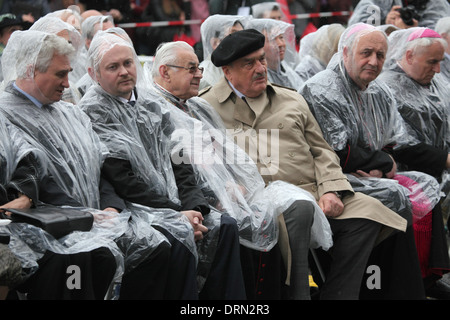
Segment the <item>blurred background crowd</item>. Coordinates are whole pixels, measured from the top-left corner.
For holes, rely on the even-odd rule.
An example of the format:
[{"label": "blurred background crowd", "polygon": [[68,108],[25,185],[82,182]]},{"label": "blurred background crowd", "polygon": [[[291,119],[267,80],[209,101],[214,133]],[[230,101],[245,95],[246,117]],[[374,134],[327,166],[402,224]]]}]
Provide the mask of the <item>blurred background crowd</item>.
[{"label": "blurred background crowd", "polygon": [[[14,14],[21,23],[20,27],[26,29],[35,21],[50,12],[69,8],[71,6],[78,6],[81,16],[86,17],[96,11],[112,16],[115,24],[120,24],[146,22],[179,21],[188,20],[203,21],[208,17],[215,14],[236,15],[253,15],[252,8],[255,4],[268,1],[262,0],[131,0],[27,0],[23,1],[9,0],[2,0],[0,4],[0,14]],[[349,15],[338,15],[330,17],[291,19],[289,15],[296,15],[308,13],[352,11],[359,0],[284,0],[279,2],[285,14],[284,18],[295,25],[295,33],[298,40],[309,32],[313,31],[325,24],[337,23],[346,24],[349,19]],[[153,55],[159,43],[175,40],[183,40],[197,48],[201,47],[200,23],[158,27],[150,26],[124,28],[133,40],[138,55]],[[2,21],[0,25],[1,32],[5,34],[0,41],[5,46],[7,38],[10,33],[19,27],[11,21]],[[201,58],[201,50],[197,50]]]}]

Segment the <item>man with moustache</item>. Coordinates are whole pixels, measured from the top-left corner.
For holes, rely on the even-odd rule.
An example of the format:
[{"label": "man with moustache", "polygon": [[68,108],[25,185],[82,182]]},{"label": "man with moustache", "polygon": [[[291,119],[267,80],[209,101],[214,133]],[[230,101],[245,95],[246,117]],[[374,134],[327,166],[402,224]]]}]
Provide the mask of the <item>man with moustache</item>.
[{"label": "man with moustache", "polygon": [[[192,47],[186,43],[178,41],[162,44],[157,49],[152,69],[153,89],[167,100],[166,107],[177,129],[190,134],[196,132],[196,128],[201,128],[201,133],[196,133],[194,139],[177,142],[184,146],[189,159],[197,173],[218,199],[215,205],[237,220],[240,235],[241,255],[246,282],[248,299],[277,299],[285,295],[290,299],[310,299],[308,255],[310,247],[329,249],[331,245],[331,231],[323,213],[307,191],[280,181],[266,187],[257,167],[244,151],[237,146],[234,141],[227,136],[218,114],[205,100],[197,97],[199,84],[203,73],[197,72],[198,60]],[[216,159],[212,164],[206,161],[212,157]],[[284,282],[289,284],[284,295]],[[276,276],[283,274],[286,269],[286,278]]]},{"label": "man with moustache", "polygon": [[[258,134],[254,137],[245,132],[265,130],[279,135],[278,152],[279,157],[269,156],[263,158],[253,157],[267,185],[278,179],[291,183],[311,192],[328,218],[333,234],[333,246],[330,251],[331,261],[323,261],[326,268],[325,283],[320,288],[322,299],[358,299],[360,295],[360,288],[365,285],[363,278],[366,266],[375,244],[384,243],[399,234],[407,236],[404,232],[407,226],[406,220],[373,198],[354,191],[339,165],[339,159],[324,139],[319,126],[310,111],[305,101],[296,91],[274,85],[267,81],[267,65],[264,49],[264,36],[256,30],[249,29],[232,34],[225,38],[214,52],[212,58],[214,65],[222,67],[225,77],[217,84],[200,92],[200,97],[208,101],[219,113],[231,135],[241,142],[240,146],[249,153],[249,145],[257,146]],[[407,265],[411,271],[408,280],[414,289],[407,292],[412,297],[424,297],[417,258],[406,257]],[[411,236],[403,248],[415,245]],[[392,273],[396,276],[405,270],[399,270]],[[391,231],[395,232],[386,240]]]}]

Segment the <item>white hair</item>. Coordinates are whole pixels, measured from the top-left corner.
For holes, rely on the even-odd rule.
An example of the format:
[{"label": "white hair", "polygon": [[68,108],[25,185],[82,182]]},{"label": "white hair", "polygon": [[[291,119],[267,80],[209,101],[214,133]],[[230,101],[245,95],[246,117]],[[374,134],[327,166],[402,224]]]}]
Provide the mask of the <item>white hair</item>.
[{"label": "white hair", "polygon": [[447,43],[444,39],[440,38],[418,38],[407,43],[402,54],[402,56],[406,54],[406,52],[412,50],[412,53],[415,54],[422,51],[422,50],[427,48],[433,44],[437,42],[441,44],[443,46],[444,50],[447,48]]},{"label": "white hair", "polygon": [[191,51],[195,53],[194,48],[187,43],[183,41],[176,41],[174,42],[169,42],[160,44],[157,49],[155,55],[151,73],[153,78],[159,76],[159,68],[161,65],[172,64],[176,64],[178,57],[177,52],[180,50],[187,50]]},{"label": "white hair", "polygon": [[446,16],[448,17],[444,17],[438,20],[435,27],[435,31],[441,35],[443,34],[447,34],[450,35],[450,16]]}]

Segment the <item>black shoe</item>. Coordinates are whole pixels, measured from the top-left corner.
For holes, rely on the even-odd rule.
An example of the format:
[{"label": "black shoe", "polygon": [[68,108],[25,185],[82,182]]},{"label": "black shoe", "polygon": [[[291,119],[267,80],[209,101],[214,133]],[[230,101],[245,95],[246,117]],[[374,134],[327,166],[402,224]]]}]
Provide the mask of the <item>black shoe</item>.
[{"label": "black shoe", "polygon": [[433,286],[426,290],[426,296],[432,298],[440,300],[450,300],[450,284],[442,279],[438,279]]}]

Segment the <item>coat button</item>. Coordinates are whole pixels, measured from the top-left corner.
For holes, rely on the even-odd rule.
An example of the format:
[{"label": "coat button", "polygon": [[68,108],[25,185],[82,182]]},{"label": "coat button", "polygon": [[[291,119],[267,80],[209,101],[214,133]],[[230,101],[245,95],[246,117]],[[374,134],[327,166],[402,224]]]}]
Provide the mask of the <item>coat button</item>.
[{"label": "coat button", "polygon": [[284,127],[283,123],[279,123],[278,126],[279,129],[282,129]]}]

